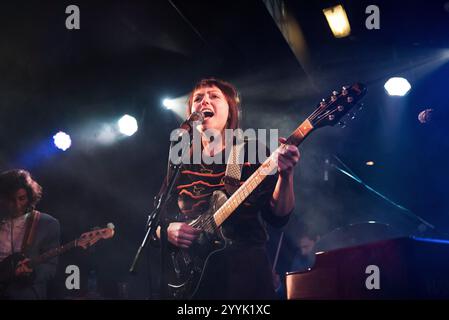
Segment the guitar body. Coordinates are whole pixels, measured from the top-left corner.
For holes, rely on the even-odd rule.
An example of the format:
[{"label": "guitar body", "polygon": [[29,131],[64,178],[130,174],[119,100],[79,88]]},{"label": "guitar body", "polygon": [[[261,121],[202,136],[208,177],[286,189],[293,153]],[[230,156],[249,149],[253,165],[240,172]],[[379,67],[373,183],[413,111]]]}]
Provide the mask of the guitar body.
[{"label": "guitar body", "polygon": [[26,258],[22,253],[14,253],[3,260],[0,264],[0,296],[3,291],[7,289],[10,284],[14,282],[18,283],[19,282],[24,282],[25,285],[31,279],[28,277],[15,277],[15,271],[19,262]]},{"label": "guitar body", "polygon": [[21,260],[26,259],[24,255],[20,253],[15,253],[5,258],[0,264],[0,283],[2,283],[10,281],[15,277],[15,268],[16,270],[18,264]]},{"label": "guitar body", "polygon": [[214,254],[225,249],[227,244],[226,240],[223,236],[220,228],[216,227],[213,217],[214,212],[226,202],[227,198],[226,194],[221,191],[216,191],[212,194],[208,212],[204,213],[196,219],[188,224],[204,231],[199,236],[188,249],[183,249],[170,245],[167,247],[167,268],[168,296],[175,299],[193,299],[199,287],[210,257]]},{"label": "guitar body", "polygon": [[[37,257],[35,257],[28,262],[27,265],[32,268],[76,247],[81,247],[85,249],[91,246],[101,239],[107,239],[113,237],[114,233],[114,226],[110,223],[107,228],[106,228],[84,233],[79,238],[59,247],[49,250]],[[0,262],[0,299],[3,296],[5,291],[12,283],[25,286],[29,285],[33,280],[34,275],[33,273],[29,276],[16,276],[15,271],[19,262],[26,258],[22,253],[14,253]]]}]

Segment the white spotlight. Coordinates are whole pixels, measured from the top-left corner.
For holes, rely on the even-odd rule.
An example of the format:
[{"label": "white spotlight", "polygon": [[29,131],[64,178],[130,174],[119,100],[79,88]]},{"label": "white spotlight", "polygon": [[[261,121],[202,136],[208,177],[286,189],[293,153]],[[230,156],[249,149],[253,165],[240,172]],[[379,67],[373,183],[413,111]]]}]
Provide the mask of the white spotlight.
[{"label": "white spotlight", "polygon": [[123,134],[128,136],[132,136],[138,130],[138,126],[137,122],[135,118],[127,114],[120,118],[121,119],[118,121],[119,131]]},{"label": "white spotlight", "polygon": [[57,148],[62,150],[65,151],[71,146],[71,139],[69,135],[61,131],[59,132],[53,136],[54,144]]},{"label": "white spotlight", "polygon": [[404,78],[398,77],[395,77],[391,78],[385,83],[384,87],[389,95],[392,96],[403,96],[408,93],[408,92],[411,88],[411,86],[409,82]]},{"label": "white spotlight", "polygon": [[165,98],[167,99],[164,99],[162,103],[165,108],[167,109],[171,109],[175,107],[176,105],[175,101],[171,99]]},{"label": "white spotlight", "polygon": [[166,110],[170,110],[172,112],[181,119],[185,119],[186,113],[186,108],[188,97],[187,95],[183,95],[185,96],[181,96],[174,98],[169,98],[161,99],[161,103]]}]

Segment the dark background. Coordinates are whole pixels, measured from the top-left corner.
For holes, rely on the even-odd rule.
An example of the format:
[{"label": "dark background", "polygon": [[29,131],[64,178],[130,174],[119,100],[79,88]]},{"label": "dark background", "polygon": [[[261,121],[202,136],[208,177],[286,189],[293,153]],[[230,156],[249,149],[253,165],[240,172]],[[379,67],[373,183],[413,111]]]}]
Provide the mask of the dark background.
[{"label": "dark background", "polygon": [[[285,269],[293,250],[299,222],[325,235],[336,229],[373,220],[401,234],[422,234],[420,223],[336,170],[329,168],[329,181],[324,181],[325,159],[335,155],[370,186],[436,226],[439,237],[449,232],[447,180],[448,143],[447,139],[449,54],[449,4],[444,1],[342,1],[352,27],[351,37],[339,39],[333,37],[321,10],[337,3],[330,1],[285,1],[285,10],[301,29],[305,40],[304,57],[297,57],[267,9],[279,2],[272,1],[79,1],[13,1],[2,3],[0,16],[0,169],[23,168],[30,170],[45,192],[39,208],[59,219],[62,229],[62,242],[69,241],[95,226],[103,227],[110,221],[117,227],[114,239],[101,242],[87,252],[74,251],[61,257],[57,278],[52,287],[52,298],[85,297],[89,271],[96,270],[100,294],[107,298],[119,298],[118,282],[128,282],[130,298],[146,298],[156,296],[149,290],[147,261],[157,272],[157,253],[142,258],[137,277],[128,275],[127,270],[144,233],[145,221],[164,175],[167,157],[169,134],[179,123],[179,118],[160,104],[164,97],[185,96],[197,80],[210,76],[226,79],[237,86],[243,98],[243,127],[248,128],[277,128],[286,137],[313,111],[319,101],[344,84],[360,81],[369,86],[364,108],[346,128],[329,127],[315,131],[300,148],[303,159],[296,170],[297,209],[287,228],[278,268]],[[106,145],[97,142],[99,128],[116,120],[125,113],[133,114],[139,122],[139,130],[134,136]],[[390,76],[405,76],[413,86],[404,98],[389,97],[382,86]],[[64,288],[65,266],[71,264],[81,266],[82,291],[74,293]],[[81,12],[81,30],[67,30],[65,7],[77,4]],[[51,137],[61,129],[72,135],[72,148],[63,153],[52,146]],[[380,30],[367,30],[365,7],[375,3],[380,9]],[[434,109],[432,121],[423,124],[418,121],[418,113],[427,108]],[[270,246],[273,257],[279,232],[273,230]],[[369,159],[376,163],[371,167],[364,165]]]}]

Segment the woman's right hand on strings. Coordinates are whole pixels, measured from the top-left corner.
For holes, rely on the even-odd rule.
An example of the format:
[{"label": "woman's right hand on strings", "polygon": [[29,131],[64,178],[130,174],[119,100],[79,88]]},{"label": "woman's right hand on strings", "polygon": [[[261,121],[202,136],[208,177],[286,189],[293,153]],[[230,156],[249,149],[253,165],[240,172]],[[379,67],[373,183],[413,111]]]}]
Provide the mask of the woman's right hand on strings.
[{"label": "woman's right hand on strings", "polygon": [[168,241],[174,245],[183,248],[189,248],[192,243],[200,234],[201,230],[194,228],[188,224],[183,222],[173,222],[168,225],[167,231]]}]

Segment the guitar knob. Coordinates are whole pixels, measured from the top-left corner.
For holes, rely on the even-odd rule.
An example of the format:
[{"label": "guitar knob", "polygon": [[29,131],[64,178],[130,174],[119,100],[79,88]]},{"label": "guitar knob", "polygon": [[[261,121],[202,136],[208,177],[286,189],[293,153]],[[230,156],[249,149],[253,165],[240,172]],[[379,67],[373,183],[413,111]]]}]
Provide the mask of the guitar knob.
[{"label": "guitar knob", "polygon": [[344,106],[340,105],[337,107],[337,109],[340,113],[341,112],[344,110]]}]

